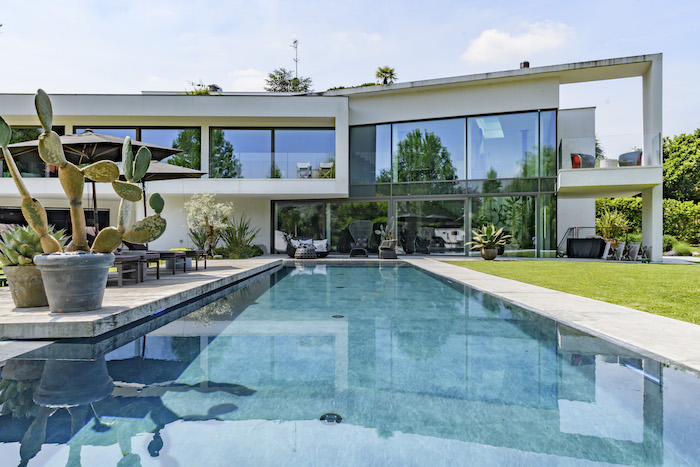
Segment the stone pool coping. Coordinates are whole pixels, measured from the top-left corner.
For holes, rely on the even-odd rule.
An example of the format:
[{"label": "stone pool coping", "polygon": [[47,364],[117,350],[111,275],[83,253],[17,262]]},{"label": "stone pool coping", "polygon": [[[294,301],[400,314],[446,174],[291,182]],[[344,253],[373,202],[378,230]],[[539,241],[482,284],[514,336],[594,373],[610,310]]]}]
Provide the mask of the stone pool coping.
[{"label": "stone pool coping", "polygon": [[640,354],[671,365],[676,365],[700,374],[700,326],[626,307],[478,272],[467,268],[445,263],[446,258],[436,259],[425,257],[421,258],[404,258],[403,261],[423,270],[472,287],[479,290],[514,303],[524,308],[555,320],[572,327],[631,349]]},{"label": "stone pool coping", "polygon": [[[169,271],[161,270],[160,280],[149,279],[141,283],[125,285],[122,287],[110,286],[106,288],[103,303],[103,308],[92,311],[68,313],[51,313],[47,307],[40,307],[19,309],[14,307],[8,287],[0,288],[0,337],[7,339],[55,339],[85,337],[95,337],[152,315],[160,311],[266,271],[281,267],[283,263],[279,257],[268,256],[242,260],[225,260],[209,261],[207,269],[194,270],[173,275]],[[11,342],[0,341],[6,348]]]}]

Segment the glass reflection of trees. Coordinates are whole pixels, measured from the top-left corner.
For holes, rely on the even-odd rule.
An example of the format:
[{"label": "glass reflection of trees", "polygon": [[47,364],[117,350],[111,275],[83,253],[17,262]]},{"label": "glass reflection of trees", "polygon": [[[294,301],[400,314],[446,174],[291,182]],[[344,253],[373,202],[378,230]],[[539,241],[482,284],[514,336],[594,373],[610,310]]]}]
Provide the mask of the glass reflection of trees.
[{"label": "glass reflection of trees", "polygon": [[526,250],[535,249],[535,221],[536,205],[534,196],[510,196],[508,197],[484,197],[471,199],[471,229],[477,229],[492,223],[497,227],[503,227],[512,237],[505,251],[518,250],[519,255],[527,254]]},{"label": "glass reflection of trees", "polygon": [[[356,220],[371,220],[373,223],[373,231],[379,228],[379,225],[386,225],[388,218],[388,202],[356,202],[354,203],[335,203],[331,205],[331,244],[335,251],[346,253],[350,252],[352,239],[348,229],[350,223]],[[379,237],[373,233],[369,242],[369,251],[375,251],[379,242]]]},{"label": "glass reflection of trees", "polygon": [[316,239],[322,239],[326,238],[326,226],[325,203],[302,203],[280,202],[275,205],[277,222],[276,229],[290,235],[295,237],[299,236],[308,237]]}]

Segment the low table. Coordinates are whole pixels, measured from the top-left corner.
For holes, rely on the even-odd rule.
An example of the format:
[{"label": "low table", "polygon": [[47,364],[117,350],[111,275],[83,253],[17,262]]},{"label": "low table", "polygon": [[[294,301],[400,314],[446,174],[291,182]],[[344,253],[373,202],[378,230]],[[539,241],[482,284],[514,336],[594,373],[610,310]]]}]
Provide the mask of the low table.
[{"label": "low table", "polygon": [[203,258],[204,262],[204,269],[208,268],[207,267],[207,256],[203,249],[198,249],[194,250],[185,250],[184,252],[187,258],[194,258],[195,264],[195,270],[198,270],[198,261]]},{"label": "low table", "polygon": [[317,259],[317,253],[315,247],[301,247],[297,248],[294,255],[295,259]]}]

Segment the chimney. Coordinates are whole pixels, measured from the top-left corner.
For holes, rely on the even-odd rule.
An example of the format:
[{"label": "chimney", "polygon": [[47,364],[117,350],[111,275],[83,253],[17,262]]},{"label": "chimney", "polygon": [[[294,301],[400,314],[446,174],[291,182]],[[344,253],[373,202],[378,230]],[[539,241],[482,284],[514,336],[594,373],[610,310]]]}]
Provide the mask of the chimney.
[{"label": "chimney", "polygon": [[524,69],[529,68],[529,61],[524,61],[520,63],[520,69]]}]

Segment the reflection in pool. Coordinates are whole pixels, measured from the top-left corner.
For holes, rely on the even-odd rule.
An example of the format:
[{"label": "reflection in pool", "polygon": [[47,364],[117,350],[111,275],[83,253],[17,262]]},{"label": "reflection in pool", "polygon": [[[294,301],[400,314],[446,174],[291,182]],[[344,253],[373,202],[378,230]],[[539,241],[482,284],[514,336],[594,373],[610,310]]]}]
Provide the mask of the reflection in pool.
[{"label": "reflection in pool", "polygon": [[[463,458],[474,464],[539,465],[593,462],[640,465],[700,463],[700,450],[695,442],[700,426],[700,388],[697,377],[473,290],[432,276],[411,267],[383,266],[336,267],[314,264],[285,269],[247,282],[221,298],[211,297],[100,339],[59,342],[6,362],[1,377],[0,455],[4,465],[211,465],[328,464],[329,454],[340,465],[453,465]],[[319,421],[324,414],[340,414],[341,424]]]}]

